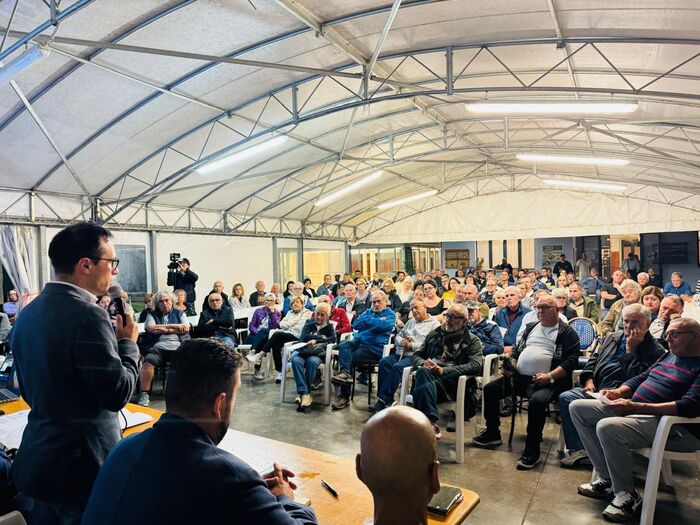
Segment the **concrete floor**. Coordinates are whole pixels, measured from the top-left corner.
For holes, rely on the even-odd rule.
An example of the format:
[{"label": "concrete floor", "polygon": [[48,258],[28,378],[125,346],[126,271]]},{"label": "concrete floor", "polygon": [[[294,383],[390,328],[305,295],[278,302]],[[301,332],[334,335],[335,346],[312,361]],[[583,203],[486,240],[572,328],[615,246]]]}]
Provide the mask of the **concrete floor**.
[{"label": "concrete floor", "polygon": [[[440,477],[443,482],[468,488],[480,494],[481,502],[465,523],[476,525],[518,525],[523,524],[544,525],[564,523],[568,525],[587,525],[605,523],[601,515],[606,503],[578,496],[575,486],[590,480],[590,470],[569,470],[559,468],[557,446],[559,427],[551,418],[545,428],[545,439],[542,445],[542,463],[531,471],[517,471],[514,465],[524,445],[525,413],[517,416],[513,451],[508,451],[506,443],[492,451],[466,445],[464,464],[454,464],[454,434],[449,434],[439,443]],[[278,404],[279,386],[272,380],[258,382],[245,372],[230,428],[350,458],[358,452],[361,427],[371,415],[366,408],[367,398],[366,387],[359,386],[353,405],[335,414],[322,404],[322,391],[315,392],[314,399],[319,402],[304,414],[297,413],[294,403]],[[680,525],[700,524],[700,470],[696,464],[688,462],[673,462],[676,490],[661,485],[654,523]],[[640,458],[634,465],[640,491],[646,471],[646,460]],[[151,407],[165,410],[162,395],[154,391]],[[505,441],[510,427],[510,418],[503,418],[501,431]],[[467,423],[465,432],[469,442],[474,428]],[[292,391],[288,391],[289,400],[293,399]]]}]

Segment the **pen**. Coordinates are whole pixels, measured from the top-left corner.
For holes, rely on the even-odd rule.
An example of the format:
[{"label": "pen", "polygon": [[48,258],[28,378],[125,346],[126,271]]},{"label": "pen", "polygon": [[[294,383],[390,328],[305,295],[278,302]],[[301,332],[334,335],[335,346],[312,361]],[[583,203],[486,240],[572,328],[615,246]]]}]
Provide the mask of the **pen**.
[{"label": "pen", "polygon": [[336,490],[329,484],[325,481],[321,479],[321,483],[324,488],[336,498],[337,498],[338,500],[339,496]]}]

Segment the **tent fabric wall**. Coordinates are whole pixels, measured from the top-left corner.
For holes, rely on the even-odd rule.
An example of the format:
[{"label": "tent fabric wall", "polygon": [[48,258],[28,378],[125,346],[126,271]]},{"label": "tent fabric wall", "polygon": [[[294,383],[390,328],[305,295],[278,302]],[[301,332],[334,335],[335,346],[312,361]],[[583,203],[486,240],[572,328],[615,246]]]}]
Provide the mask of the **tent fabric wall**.
[{"label": "tent fabric wall", "polygon": [[369,244],[432,242],[526,238],[537,238],[656,232],[661,231],[687,231],[700,229],[700,215],[693,211],[676,206],[602,193],[575,191],[540,190],[540,191],[501,193],[471,198],[432,208],[392,223],[367,235],[361,241]]},{"label": "tent fabric wall", "polygon": [[34,228],[18,226],[4,226],[0,227],[0,260],[20,296],[20,309],[31,301],[39,292],[38,268],[36,254],[36,233]]}]

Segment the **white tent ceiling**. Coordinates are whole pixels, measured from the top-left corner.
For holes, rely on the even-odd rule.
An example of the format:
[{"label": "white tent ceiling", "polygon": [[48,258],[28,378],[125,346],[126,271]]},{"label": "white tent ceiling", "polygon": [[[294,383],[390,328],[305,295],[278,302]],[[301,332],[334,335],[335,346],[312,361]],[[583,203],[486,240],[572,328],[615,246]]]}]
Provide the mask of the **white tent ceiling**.
[{"label": "white tent ceiling", "polygon": [[[699,229],[700,179],[700,6],[696,1],[544,0],[513,1],[359,0],[175,0],[57,1],[56,28],[50,23],[51,0],[0,0],[0,26],[9,30],[0,58],[5,64],[20,54],[30,40],[50,45],[51,55],[15,77],[16,85],[0,84],[0,219],[54,223],[94,215],[112,224],[139,228],[212,230],[242,233],[297,235],[376,242],[469,238],[533,236],[531,220],[507,220],[498,208],[538,202],[518,213],[547,213],[537,219],[555,234],[583,234],[624,229],[644,231],[638,219],[653,210],[656,216],[645,223],[669,229]],[[623,116],[480,116],[468,113],[463,103],[484,100],[637,101],[640,109]],[[534,166],[515,157],[521,151],[625,158],[631,162],[623,167]],[[577,205],[586,209],[572,217],[571,192],[544,190],[544,178],[622,183],[627,187],[618,197],[579,191]],[[206,176],[195,170],[211,160],[268,140],[271,133],[288,135],[287,143]],[[380,180],[325,207],[313,206],[316,200],[379,169],[385,170]],[[383,211],[376,205],[432,189],[437,196]],[[476,213],[490,215],[488,226],[469,219]],[[376,51],[376,64],[365,73]]]}]

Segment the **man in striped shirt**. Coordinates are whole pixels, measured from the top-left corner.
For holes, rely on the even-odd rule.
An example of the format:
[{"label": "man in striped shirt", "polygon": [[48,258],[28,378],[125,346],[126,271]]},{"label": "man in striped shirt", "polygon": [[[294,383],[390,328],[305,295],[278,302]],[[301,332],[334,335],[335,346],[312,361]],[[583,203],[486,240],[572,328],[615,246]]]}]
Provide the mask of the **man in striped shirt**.
[{"label": "man in striped shirt", "polygon": [[[693,319],[680,318],[672,321],[666,332],[670,350],[643,373],[627,381],[615,390],[601,390],[602,400],[576,400],[570,406],[570,414],[594,467],[591,482],[578,486],[578,493],[588,497],[613,500],[603,512],[603,517],[610,521],[621,522],[633,518],[641,503],[641,499],[634,486],[631,450],[651,447],[661,415],[671,415],[692,418],[700,416],[700,325]],[[697,439],[682,426],[675,426],[674,438],[697,443]]]}]

